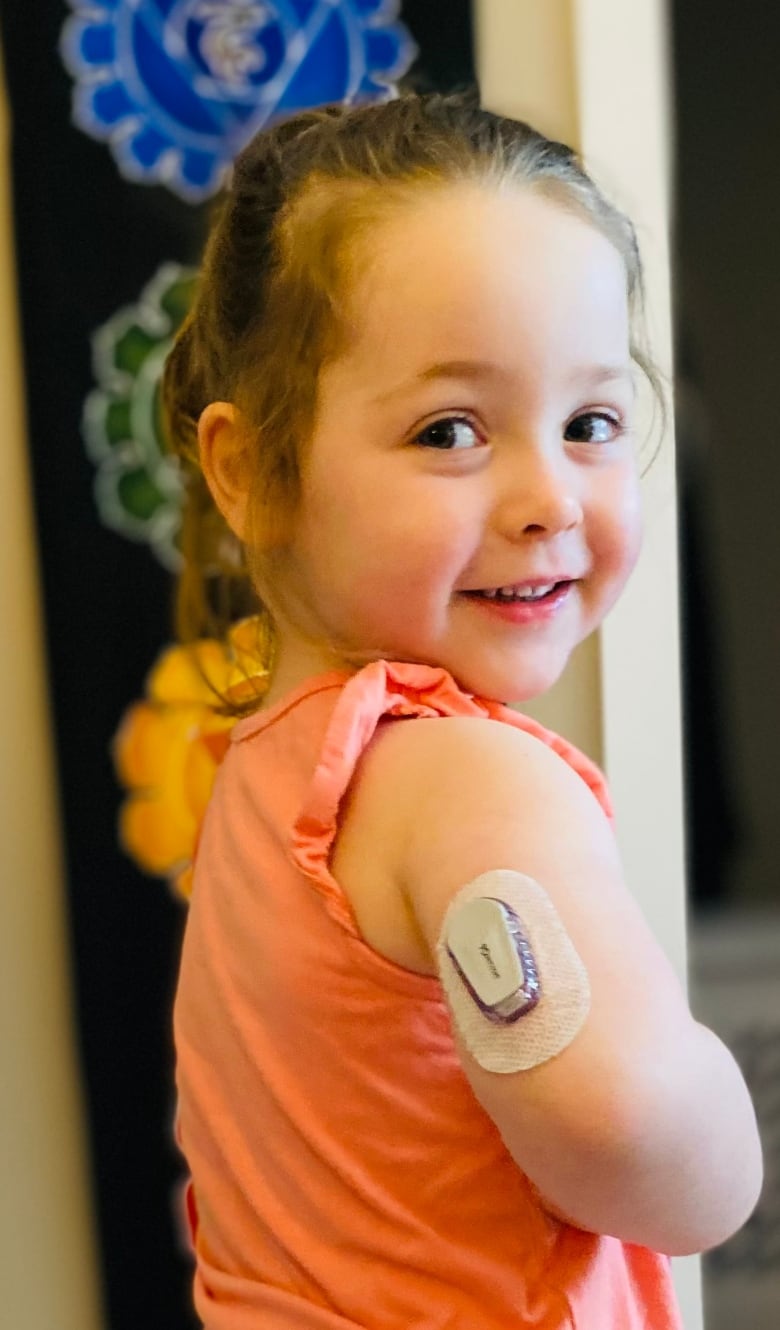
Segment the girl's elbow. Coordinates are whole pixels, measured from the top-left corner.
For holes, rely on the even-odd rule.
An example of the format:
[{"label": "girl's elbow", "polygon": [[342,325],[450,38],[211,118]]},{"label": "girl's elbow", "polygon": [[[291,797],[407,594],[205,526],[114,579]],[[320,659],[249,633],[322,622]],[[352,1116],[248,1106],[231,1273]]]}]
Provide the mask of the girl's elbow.
[{"label": "girl's elbow", "polygon": [[733,1100],[720,1117],[703,1103],[698,1093],[686,1099],[673,1092],[657,1099],[651,1094],[636,1114],[623,1141],[627,1186],[633,1181],[637,1195],[645,1201],[637,1207],[647,1234],[635,1240],[671,1256],[698,1254],[723,1244],[744,1226],[759,1203],[763,1182],[763,1158],[754,1112],[743,1083],[732,1085]]},{"label": "girl's elbow", "polygon": [[667,1254],[674,1256],[700,1254],[722,1245],[739,1232],[751,1217],[760,1201],[763,1184],[763,1167],[759,1149],[755,1160],[735,1162],[735,1167],[730,1171],[731,1183],[724,1183],[716,1196],[706,1195],[698,1205],[694,1204],[688,1217],[688,1230],[682,1232],[673,1247],[669,1247]]}]

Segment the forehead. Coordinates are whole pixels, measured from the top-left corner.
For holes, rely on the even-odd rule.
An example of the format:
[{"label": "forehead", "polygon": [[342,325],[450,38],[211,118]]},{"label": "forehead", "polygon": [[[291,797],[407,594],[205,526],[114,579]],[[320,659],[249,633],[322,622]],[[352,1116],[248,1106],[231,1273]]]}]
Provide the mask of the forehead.
[{"label": "forehead", "polygon": [[427,192],[374,229],[363,243],[370,248],[363,256],[362,273],[351,292],[348,314],[354,337],[341,369],[378,381],[443,360],[487,359],[502,364],[520,360],[528,373],[548,372],[556,363],[628,360],[628,319],[626,274],[622,258],[609,240],[587,221],[527,188],[499,188],[463,183]]}]

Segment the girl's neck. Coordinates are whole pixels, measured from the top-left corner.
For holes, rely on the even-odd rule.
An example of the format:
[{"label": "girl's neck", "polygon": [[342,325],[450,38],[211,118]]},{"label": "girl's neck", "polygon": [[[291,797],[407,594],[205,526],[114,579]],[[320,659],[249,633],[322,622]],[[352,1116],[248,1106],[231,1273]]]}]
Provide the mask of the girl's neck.
[{"label": "girl's neck", "polygon": [[308,680],[333,671],[354,672],[359,666],[347,662],[335,651],[326,645],[299,641],[293,643],[279,642],[269,687],[263,699],[263,709],[272,707]]}]

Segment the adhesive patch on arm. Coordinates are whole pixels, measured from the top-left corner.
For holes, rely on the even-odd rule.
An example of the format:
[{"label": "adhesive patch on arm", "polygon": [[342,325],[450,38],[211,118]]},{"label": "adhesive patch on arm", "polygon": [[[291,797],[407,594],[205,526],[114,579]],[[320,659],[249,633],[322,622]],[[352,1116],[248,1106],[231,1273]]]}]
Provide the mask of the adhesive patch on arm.
[{"label": "adhesive patch on arm", "polygon": [[533,879],[513,870],[494,870],[480,876],[457,892],[446,913],[437,947],[439,972],[456,1028],[471,1055],[486,1070],[505,1073],[527,1070],[552,1058],[569,1044],[581,1028],[589,1010],[590,992],[587,973],[548,894]]}]

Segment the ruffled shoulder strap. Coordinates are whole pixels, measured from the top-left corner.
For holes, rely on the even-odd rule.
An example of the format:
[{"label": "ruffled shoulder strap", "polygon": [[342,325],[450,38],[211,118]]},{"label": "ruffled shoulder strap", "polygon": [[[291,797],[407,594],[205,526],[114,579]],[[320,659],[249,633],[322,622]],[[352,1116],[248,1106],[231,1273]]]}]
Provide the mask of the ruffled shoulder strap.
[{"label": "ruffled shoulder strap", "polygon": [[377,661],[363,668],[345,683],[332,714],[304,805],[293,826],[291,848],[293,860],[324,896],[330,911],[351,932],[358,933],[350,905],[328,869],[329,857],[338,829],[339,808],[359,760],[383,717],[471,716],[499,720],[531,734],[559,754],[588,785],[611,821],[612,809],[605,778],[595,764],[569,742],[532,719],[501,704],[463,692],[445,669],[401,662]]}]

